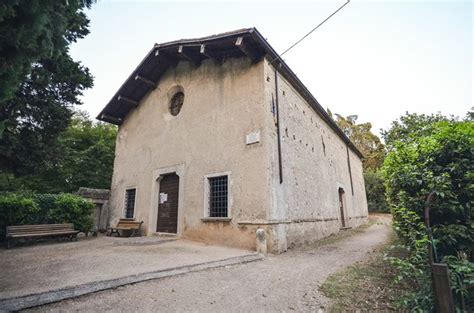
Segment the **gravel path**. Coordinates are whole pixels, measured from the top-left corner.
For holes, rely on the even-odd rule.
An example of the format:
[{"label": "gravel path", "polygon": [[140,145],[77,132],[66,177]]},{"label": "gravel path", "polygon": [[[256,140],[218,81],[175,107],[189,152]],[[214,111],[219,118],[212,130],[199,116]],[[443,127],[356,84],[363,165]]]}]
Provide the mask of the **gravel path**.
[{"label": "gravel path", "polygon": [[207,311],[230,312],[267,311],[312,311],[326,308],[329,301],[318,291],[318,287],[324,282],[329,275],[357,262],[365,260],[374,249],[388,241],[391,230],[389,217],[376,216],[377,222],[363,231],[355,231],[352,236],[332,241],[319,247],[295,249],[280,255],[270,255],[262,261],[247,264],[215,269],[130,285],[32,309],[30,311],[48,312],[65,311],[119,311],[123,312],[138,311]]}]

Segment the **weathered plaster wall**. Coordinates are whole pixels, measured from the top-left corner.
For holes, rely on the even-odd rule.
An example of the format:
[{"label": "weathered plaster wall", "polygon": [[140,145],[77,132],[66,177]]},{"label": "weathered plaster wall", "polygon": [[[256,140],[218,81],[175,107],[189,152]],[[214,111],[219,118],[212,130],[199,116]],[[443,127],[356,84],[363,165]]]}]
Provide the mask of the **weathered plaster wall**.
[{"label": "weathered plaster wall", "polygon": [[[125,188],[137,187],[135,218],[144,221],[144,232],[149,235],[156,231],[156,217],[159,187],[156,176],[167,171],[179,170],[180,180],[180,205],[178,209],[178,232],[184,237],[210,242],[255,248],[255,227],[238,226],[237,220],[265,219],[269,205],[267,195],[267,161],[264,123],[267,105],[263,100],[263,62],[252,65],[248,59],[230,59],[221,65],[207,59],[197,68],[188,62],[180,62],[177,67],[168,71],[161,79],[157,89],[149,93],[127,117],[118,132],[111,194],[112,224],[123,216]],[[230,171],[232,201],[231,206],[232,221],[227,223],[221,222],[203,222],[204,210],[204,175]],[[181,86],[185,94],[184,104],[180,113],[176,116],[170,115],[168,108],[172,87]],[[247,134],[260,129],[262,135],[260,143],[246,145],[245,139]]]},{"label": "weathered plaster wall", "polygon": [[[220,66],[209,59],[196,68],[188,62],[182,62],[174,69],[170,69],[162,78],[157,89],[144,98],[138,107],[130,113],[120,127],[117,142],[111,198],[111,221],[113,225],[123,214],[125,188],[137,187],[135,218],[144,221],[144,232],[150,236],[156,231],[159,185],[158,179],[161,174],[176,171],[180,177],[180,198],[178,224],[178,232],[182,237],[214,243],[255,248],[255,230],[260,227],[267,232],[269,251],[284,252],[287,247],[317,240],[339,231],[341,226],[338,195],[338,188],[344,188],[346,225],[354,227],[367,221],[367,207],[362,172],[362,162],[354,152],[349,149],[354,191],[352,195],[348,166],[346,145],[298,93],[280,75],[279,80],[279,96],[283,175],[283,184],[279,182],[276,126],[271,102],[275,95],[274,70],[266,60],[252,65],[248,59],[230,59]],[[230,171],[232,222],[206,222],[201,219],[204,215],[204,175]],[[184,104],[179,116],[173,117],[168,110],[169,101],[176,86],[182,86],[185,94]],[[245,135],[257,130],[261,132],[261,140],[258,144],[246,145]]]},{"label": "weathered plaster wall", "polygon": [[277,142],[277,136],[274,117],[270,109],[272,100],[275,96],[274,68],[265,61],[265,101],[268,107],[266,122],[270,160],[269,166],[272,174],[268,180],[271,203],[268,220],[275,222],[270,231],[274,251],[284,251],[287,247],[317,240],[339,231],[341,226],[338,193],[338,188],[342,187],[345,192],[345,207],[346,225],[354,227],[366,222],[368,213],[362,170],[362,161],[350,148],[349,153],[352,175],[354,194],[352,194],[347,158],[346,144],[322,119],[290,84],[280,74],[278,79],[281,141],[283,176],[283,184],[279,180]]}]

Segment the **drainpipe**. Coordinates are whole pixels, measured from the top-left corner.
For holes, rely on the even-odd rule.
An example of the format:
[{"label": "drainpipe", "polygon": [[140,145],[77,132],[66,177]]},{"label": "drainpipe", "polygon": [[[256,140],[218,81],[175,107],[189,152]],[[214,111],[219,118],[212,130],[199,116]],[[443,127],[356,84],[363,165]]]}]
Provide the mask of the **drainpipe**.
[{"label": "drainpipe", "polygon": [[276,117],[277,136],[278,154],[279,175],[279,180],[281,185],[283,181],[282,164],[281,144],[280,131],[280,127],[279,106],[279,101],[278,80],[278,72],[275,66],[275,97]]}]

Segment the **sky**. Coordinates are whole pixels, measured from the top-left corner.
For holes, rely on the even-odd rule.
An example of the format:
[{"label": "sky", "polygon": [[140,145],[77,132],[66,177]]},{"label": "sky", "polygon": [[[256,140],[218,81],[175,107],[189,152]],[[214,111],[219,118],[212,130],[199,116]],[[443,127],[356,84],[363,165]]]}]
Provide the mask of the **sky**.
[{"label": "sky", "polygon": [[[473,77],[473,59],[474,45],[473,24],[474,6],[471,1],[407,1],[366,1],[352,0],[348,5],[288,53],[283,58],[323,107],[342,115],[359,115],[358,122],[371,122],[375,133],[390,126],[391,122],[406,112],[451,114],[463,117],[474,104]],[[82,110],[88,111],[93,118],[99,113],[154,44],[185,38],[194,38],[254,26],[280,54],[342,5],[346,0],[296,1],[189,1],[99,1],[86,13],[90,19],[90,34],[73,45],[70,50],[73,58],[89,68],[95,78],[94,87],[84,92]]]}]

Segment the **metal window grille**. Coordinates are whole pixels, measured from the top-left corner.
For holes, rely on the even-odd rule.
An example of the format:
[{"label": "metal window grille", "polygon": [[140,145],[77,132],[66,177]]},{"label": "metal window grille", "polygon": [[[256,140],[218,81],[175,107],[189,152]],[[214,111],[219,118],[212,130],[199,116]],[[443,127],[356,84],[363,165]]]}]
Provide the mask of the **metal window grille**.
[{"label": "metal window grille", "polygon": [[133,218],[134,212],[135,201],[136,195],[136,189],[128,189],[126,190],[125,201],[125,217],[128,218]]},{"label": "metal window grille", "polygon": [[209,182],[209,217],[228,217],[228,176],[220,176],[208,178]]}]

